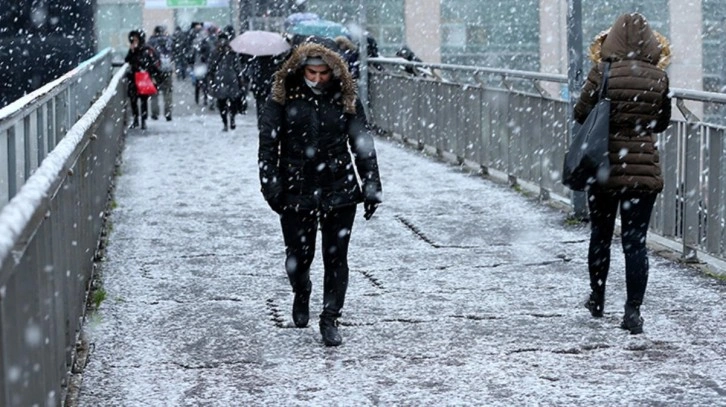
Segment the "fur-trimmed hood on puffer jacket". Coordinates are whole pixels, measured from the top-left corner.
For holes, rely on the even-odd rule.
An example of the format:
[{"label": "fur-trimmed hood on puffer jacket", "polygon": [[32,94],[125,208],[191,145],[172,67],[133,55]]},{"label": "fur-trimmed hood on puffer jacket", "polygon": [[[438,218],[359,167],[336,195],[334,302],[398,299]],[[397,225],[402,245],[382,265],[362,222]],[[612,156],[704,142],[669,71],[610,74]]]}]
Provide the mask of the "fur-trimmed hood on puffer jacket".
[{"label": "fur-trimmed hood on puffer jacket", "polygon": [[356,114],[356,88],[355,83],[348,70],[346,63],[339,54],[322,45],[314,43],[304,43],[295,48],[290,57],[275,74],[271,94],[272,99],[283,106],[287,97],[288,87],[288,81],[294,76],[302,77],[306,59],[314,57],[319,57],[332,69],[333,79],[339,81],[341,92],[341,101],[344,107],[345,113]]},{"label": "fur-trimmed hood on puffer jacket", "polygon": [[[589,47],[589,57],[595,64],[599,64],[604,58],[617,60],[630,59],[640,59],[655,65],[659,68],[665,70],[670,63],[671,57],[670,44],[666,37],[649,27],[648,22],[634,14],[626,14],[619,17],[612,27],[599,33]],[[634,52],[636,57],[627,54],[627,52]],[[608,36],[612,30],[614,35]]]},{"label": "fur-trimmed hood on puffer jacket", "polygon": [[663,187],[663,183],[655,134],[663,131],[668,127],[671,114],[671,101],[669,95],[669,81],[667,73],[663,70],[669,63],[671,54],[668,42],[664,37],[651,29],[645,17],[638,13],[627,13],[618,17],[609,30],[599,34],[590,48],[590,57],[594,63],[588,74],[573,113],[577,122],[583,123],[597,102],[606,62],[610,63],[607,96],[611,100],[610,115],[610,132],[608,145],[610,166],[609,179],[603,184],[594,184],[593,188],[616,191],[627,191],[631,190],[659,192]]}]

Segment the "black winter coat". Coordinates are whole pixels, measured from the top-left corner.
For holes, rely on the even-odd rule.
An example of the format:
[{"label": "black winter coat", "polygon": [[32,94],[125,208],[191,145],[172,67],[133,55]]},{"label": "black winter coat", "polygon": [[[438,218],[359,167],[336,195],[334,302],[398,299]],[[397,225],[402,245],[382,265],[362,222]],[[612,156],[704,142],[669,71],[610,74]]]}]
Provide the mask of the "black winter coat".
[{"label": "black winter coat", "polygon": [[245,66],[241,56],[233,51],[228,45],[217,48],[211,55],[207,77],[209,93],[212,97],[220,99],[236,99],[245,96],[247,89],[247,85],[245,81],[244,74]]},{"label": "black winter coat", "polygon": [[[337,54],[318,44],[306,44],[298,47],[292,55],[276,74],[271,97],[267,102],[261,121],[259,141],[259,169],[263,196],[273,209],[321,210],[325,211],[366,201],[380,204],[382,191],[373,139],[368,129],[361,103],[355,98],[355,85],[342,59]],[[333,70],[334,76],[330,88],[322,94],[315,94],[304,82],[302,66],[307,56],[321,56]]]},{"label": "black winter coat", "polygon": [[129,64],[129,71],[126,78],[129,80],[128,95],[132,96],[136,95],[136,87],[134,77],[134,73],[141,71],[147,71],[155,82],[158,83],[161,74],[160,67],[160,61],[157,53],[153,48],[145,44],[142,44],[134,50],[129,49],[124,61]]}]

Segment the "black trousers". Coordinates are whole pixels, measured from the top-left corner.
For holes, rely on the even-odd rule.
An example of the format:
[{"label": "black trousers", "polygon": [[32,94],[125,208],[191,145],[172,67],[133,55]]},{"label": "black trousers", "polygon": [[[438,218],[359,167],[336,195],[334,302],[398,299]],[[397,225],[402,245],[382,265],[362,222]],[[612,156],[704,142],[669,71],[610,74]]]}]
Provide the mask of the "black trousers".
[{"label": "black trousers", "polygon": [[303,290],[307,288],[310,277],[310,267],[314,258],[317,232],[319,226],[321,231],[322,253],[324,268],[324,279],[323,310],[320,317],[334,319],[340,317],[345,298],[348,283],[349,271],[347,259],[349,243],[356,212],[356,205],[351,205],[324,213],[316,211],[303,211],[285,210],[280,217],[283,236],[286,248],[286,261],[285,265],[289,280],[294,291]]},{"label": "black trousers", "polygon": [[591,227],[591,235],[588,254],[588,264],[591,288],[595,292],[604,293],[610,262],[611,245],[617,211],[620,209],[622,246],[625,258],[625,269],[628,304],[638,306],[642,304],[647,284],[649,267],[646,244],[646,237],[650,219],[657,195],[656,193],[644,193],[631,192],[627,193],[588,193]]},{"label": "black trousers", "polygon": [[136,122],[139,117],[139,103],[141,107],[141,119],[144,123],[148,117],[148,106],[149,96],[139,96],[134,93],[129,95],[131,108],[133,117]]},{"label": "black trousers", "polygon": [[217,99],[217,106],[222,120],[225,126],[228,122],[227,118],[229,114],[230,123],[234,123],[234,116],[237,114],[243,114],[246,110],[247,107],[246,100],[243,96],[238,98],[223,98]]}]

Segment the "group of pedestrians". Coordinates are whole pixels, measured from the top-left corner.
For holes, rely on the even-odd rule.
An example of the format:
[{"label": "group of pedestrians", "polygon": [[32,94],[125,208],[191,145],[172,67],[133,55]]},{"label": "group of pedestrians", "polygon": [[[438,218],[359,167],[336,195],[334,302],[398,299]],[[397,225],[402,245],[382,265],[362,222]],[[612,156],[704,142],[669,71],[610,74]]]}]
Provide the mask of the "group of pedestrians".
[{"label": "group of pedestrians", "polygon": [[[130,127],[145,129],[148,116],[149,100],[151,98],[151,116],[152,120],[158,120],[161,109],[159,99],[163,98],[164,110],[164,116],[167,121],[172,121],[173,93],[173,43],[164,26],[156,26],[151,38],[147,41],[145,32],[141,30],[131,30],[128,35],[129,49],[124,61],[129,64],[128,79],[128,93],[133,119]],[[135,76],[139,72],[148,72],[158,92],[151,95],[139,93]]]},{"label": "group of pedestrians", "polygon": [[[246,96],[249,80],[258,108],[259,148],[259,178],[264,199],[279,218],[285,249],[285,269],[293,292],[292,319],[296,327],[307,327],[310,317],[310,298],[314,286],[309,271],[314,258],[317,230],[321,232],[323,267],[323,301],[318,323],[323,343],[329,347],[343,343],[338,328],[348,284],[348,249],[358,204],[363,204],[364,218],[370,220],[382,201],[382,187],[373,138],[358,96],[353,59],[346,57],[354,47],[350,41],[310,38],[294,43],[291,51],[283,56],[243,59],[229,47],[230,33],[221,32],[208,59],[209,92],[215,98],[226,129],[235,127],[234,114],[245,108],[238,103]],[[671,111],[668,76],[664,70],[670,59],[670,50],[666,38],[652,30],[645,18],[637,12],[621,15],[612,26],[600,35],[590,49],[593,64],[574,110],[575,119],[582,124],[596,103],[605,65],[609,64],[609,85],[605,96],[611,100],[609,148],[610,172],[606,181],[592,185],[587,194],[590,212],[591,234],[588,255],[590,294],[584,305],[594,318],[603,317],[611,245],[617,212],[620,212],[627,292],[621,327],[634,335],[643,332],[643,319],[640,313],[648,278],[646,238],[650,217],[657,195],[664,188],[655,136],[669,125]],[[132,49],[126,59],[151,70],[143,44],[143,34],[131,31]]]},{"label": "group of pedestrians", "polygon": [[[210,110],[218,110],[223,123],[223,131],[236,128],[235,115],[245,113],[247,108],[248,82],[246,78],[246,57],[231,50],[228,43],[234,36],[234,30],[230,25],[221,30],[214,26],[204,28],[202,23],[194,22],[186,33],[177,26],[173,36],[169,35],[164,25],[156,26],[152,37],[147,40],[143,30],[132,30],[129,34],[129,49],[125,61],[130,65],[128,93],[133,117],[131,127],[145,129],[148,116],[149,100],[151,98],[151,118],[158,121],[161,111],[160,100],[163,100],[163,112],[166,120],[171,122],[173,107],[173,85],[174,77],[183,80],[190,76],[194,89],[195,103],[207,106],[208,101]],[[156,93],[152,95],[139,94],[135,80],[135,73],[143,71],[149,73],[157,89]]]}]

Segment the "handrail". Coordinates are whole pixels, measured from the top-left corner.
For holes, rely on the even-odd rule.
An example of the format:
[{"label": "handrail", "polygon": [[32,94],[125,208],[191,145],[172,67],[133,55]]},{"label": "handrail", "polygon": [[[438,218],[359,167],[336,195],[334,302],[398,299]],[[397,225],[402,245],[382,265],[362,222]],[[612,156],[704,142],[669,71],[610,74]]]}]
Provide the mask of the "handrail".
[{"label": "handrail", "polygon": [[[402,58],[369,58],[369,63],[387,65],[404,66],[416,68],[447,70],[452,70],[470,72],[475,75],[480,73],[499,75],[504,77],[545,81],[556,83],[568,83],[568,79],[566,75],[560,74],[554,74],[526,71],[485,67],[478,67],[452,64],[430,63],[409,61]],[[726,104],[726,93],[703,91],[672,87],[670,89],[672,98],[674,98],[709,103],[722,103]]]}]

